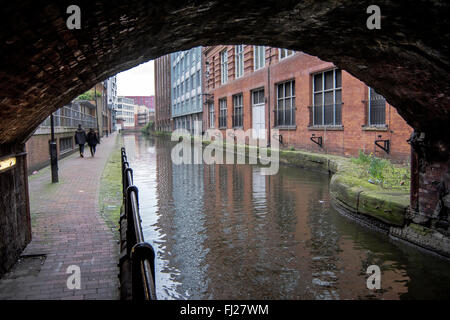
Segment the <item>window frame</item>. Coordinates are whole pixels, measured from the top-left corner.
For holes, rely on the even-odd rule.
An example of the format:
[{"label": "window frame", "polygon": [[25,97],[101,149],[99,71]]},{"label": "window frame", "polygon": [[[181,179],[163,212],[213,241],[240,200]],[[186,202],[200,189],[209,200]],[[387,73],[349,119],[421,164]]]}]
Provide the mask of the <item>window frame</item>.
[{"label": "window frame", "polygon": [[[276,110],[275,108],[276,116],[276,120],[275,127],[296,127],[296,119],[295,88],[295,79],[290,79],[276,84]],[[290,95],[288,96],[285,95],[286,91],[286,84],[290,83]],[[286,116],[288,110],[290,114],[291,123],[286,123]],[[279,96],[280,90],[280,86],[283,86],[283,96],[281,97]],[[279,116],[281,110],[283,117],[283,121],[280,122]],[[290,101],[290,105],[289,109],[286,109],[286,101]],[[281,101],[283,101],[283,107],[284,108],[280,109],[281,105],[280,104]]]},{"label": "window frame", "polygon": [[[278,48],[279,52],[279,59],[280,61],[289,57],[295,54],[295,51],[293,50],[282,48]],[[282,56],[282,51],[284,54],[284,56]]]},{"label": "window frame", "polygon": [[215,111],[214,104],[215,103],[212,102],[208,103],[209,113],[209,128],[215,128]]},{"label": "window frame", "polygon": [[[373,127],[385,127],[386,125],[386,99],[381,95],[376,92],[373,88],[369,87],[368,88],[368,100],[367,107],[368,105],[367,114],[367,125]],[[371,118],[372,110],[372,102],[375,101],[383,101],[384,103],[383,109],[384,109],[383,123],[372,123],[372,116]],[[383,98],[384,99],[372,99],[372,95],[371,92],[372,90],[377,95]]]},{"label": "window frame", "polygon": [[235,45],[235,79],[237,79],[243,77],[244,73],[244,45]]},{"label": "window frame", "polygon": [[[334,68],[318,72],[312,74],[312,126],[342,126],[342,89],[342,70],[338,68]],[[333,91],[333,122],[330,124],[325,124],[325,107],[328,105],[325,105],[325,93]],[[320,124],[316,124],[315,113],[315,94],[321,94],[321,110],[322,120]],[[333,85],[331,89],[325,89],[325,73],[331,72],[329,71],[333,71]],[[316,91],[315,84],[315,76],[320,75],[322,76],[321,90]],[[337,106],[336,99],[336,94],[337,90],[341,92],[341,96],[340,107],[339,111],[337,113],[336,106]],[[336,71],[339,71],[341,75],[340,87],[336,87]],[[340,112],[339,119],[340,117],[340,123],[337,123],[336,115]]]},{"label": "window frame", "polygon": [[[233,107],[232,120],[232,127],[235,128],[242,128],[243,126],[243,93],[239,93],[232,96]],[[237,101],[240,104],[236,104]]]},{"label": "window frame", "polygon": [[[227,99],[226,97],[224,98],[219,99],[219,129],[223,128],[227,128]],[[222,103],[223,102],[225,103]]]},{"label": "window frame", "polygon": [[[261,69],[265,67],[265,56],[266,50],[265,46],[257,46],[255,45],[253,49],[254,55],[254,71],[260,70]],[[262,54],[262,58],[261,56]]]},{"label": "window frame", "polygon": [[222,85],[227,83],[228,81],[228,50],[226,49],[220,52],[221,74],[221,83]]}]

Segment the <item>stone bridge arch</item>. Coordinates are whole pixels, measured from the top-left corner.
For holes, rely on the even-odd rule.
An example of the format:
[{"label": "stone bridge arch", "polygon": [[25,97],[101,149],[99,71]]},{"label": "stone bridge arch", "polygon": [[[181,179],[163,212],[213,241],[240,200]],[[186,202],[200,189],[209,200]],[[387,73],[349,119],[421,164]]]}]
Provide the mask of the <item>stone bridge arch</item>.
[{"label": "stone bridge arch", "polygon": [[[399,113],[416,131],[411,143],[417,152],[413,154],[412,213],[417,221],[428,224],[437,204],[448,192],[450,181],[449,172],[450,102],[450,42],[449,3],[436,0],[425,0],[415,4],[405,1],[380,0],[376,3],[381,9],[381,30],[369,30],[365,24],[369,15],[365,11],[372,1],[315,1],[243,0],[209,1],[152,0],[108,1],[86,0],[53,2],[24,0],[2,4],[2,18],[0,22],[0,157],[17,154],[17,166],[13,169],[1,174],[1,195],[0,211],[4,212],[0,221],[0,258],[7,266],[30,239],[29,214],[26,186],[26,167],[22,156],[23,144],[41,122],[51,113],[100,81],[117,73],[164,54],[201,45],[232,44],[256,44],[300,50],[335,64],[368,84],[386,97],[389,103],[396,107]],[[81,10],[81,30],[69,30],[66,25],[67,6],[77,4]],[[18,240],[9,246],[3,245],[12,238]],[[444,193],[438,191],[438,185],[444,185]],[[16,227],[4,227],[16,223]],[[16,221],[23,221],[22,227]]]}]

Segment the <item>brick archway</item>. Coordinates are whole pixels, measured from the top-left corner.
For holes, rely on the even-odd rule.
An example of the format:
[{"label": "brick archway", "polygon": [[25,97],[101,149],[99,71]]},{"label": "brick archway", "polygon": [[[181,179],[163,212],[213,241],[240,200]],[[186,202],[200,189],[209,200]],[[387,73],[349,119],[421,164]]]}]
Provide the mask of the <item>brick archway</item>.
[{"label": "brick archway", "polygon": [[[292,1],[260,0],[237,1],[165,0],[95,1],[89,0],[49,2],[26,1],[3,3],[0,24],[1,51],[0,57],[0,156],[20,151],[23,143],[40,123],[51,113],[100,81],[112,75],[164,54],[200,45],[231,44],[256,44],[300,50],[334,63],[368,84],[386,97],[389,103],[395,106],[400,114],[417,132],[411,142],[417,152],[413,158],[413,169],[416,188],[413,192],[412,206],[426,224],[439,198],[436,183],[443,183],[448,190],[450,179],[448,172],[450,121],[450,39],[448,14],[450,3],[430,0],[413,4],[390,0],[381,0],[376,3],[382,10],[381,30],[370,30],[365,26],[368,15],[365,10],[373,1]],[[76,3],[81,9],[81,30],[70,30],[66,27],[67,7]],[[0,211],[27,210],[26,206],[11,206],[12,192],[9,198],[6,194],[0,205]],[[420,189],[426,188],[432,194],[422,197],[426,201],[421,203]],[[3,192],[8,184],[0,187]]]}]

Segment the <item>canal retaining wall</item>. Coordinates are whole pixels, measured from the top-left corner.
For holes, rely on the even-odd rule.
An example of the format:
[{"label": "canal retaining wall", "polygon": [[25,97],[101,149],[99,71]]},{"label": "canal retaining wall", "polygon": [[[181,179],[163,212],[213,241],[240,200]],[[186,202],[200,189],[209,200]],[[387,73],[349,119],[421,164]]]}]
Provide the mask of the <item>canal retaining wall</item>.
[{"label": "canal retaining wall", "polygon": [[409,192],[400,190],[384,189],[367,181],[355,177],[353,164],[349,159],[342,157],[298,151],[292,151],[280,150],[280,162],[290,165],[327,172],[331,175],[330,184],[330,195],[337,210],[342,213],[365,225],[387,234],[393,238],[402,240],[446,257],[450,257],[450,238],[435,230],[412,223],[409,212],[410,196]]}]

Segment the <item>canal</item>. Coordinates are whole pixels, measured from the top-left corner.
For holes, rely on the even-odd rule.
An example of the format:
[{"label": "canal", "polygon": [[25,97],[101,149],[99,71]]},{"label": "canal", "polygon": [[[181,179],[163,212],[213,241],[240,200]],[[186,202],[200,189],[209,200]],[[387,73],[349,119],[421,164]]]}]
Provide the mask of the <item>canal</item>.
[{"label": "canal", "polygon": [[[125,134],[124,143],[139,191],[140,208],[145,238],[156,250],[156,284],[158,299],[442,299],[450,297],[450,262],[406,245],[360,225],[339,214],[330,203],[328,174],[281,165],[278,175],[262,176],[257,165],[174,165],[171,160],[171,150],[174,144],[167,139],[142,136],[138,134]],[[381,290],[375,291],[367,289],[366,268],[372,264],[381,267]]]}]

